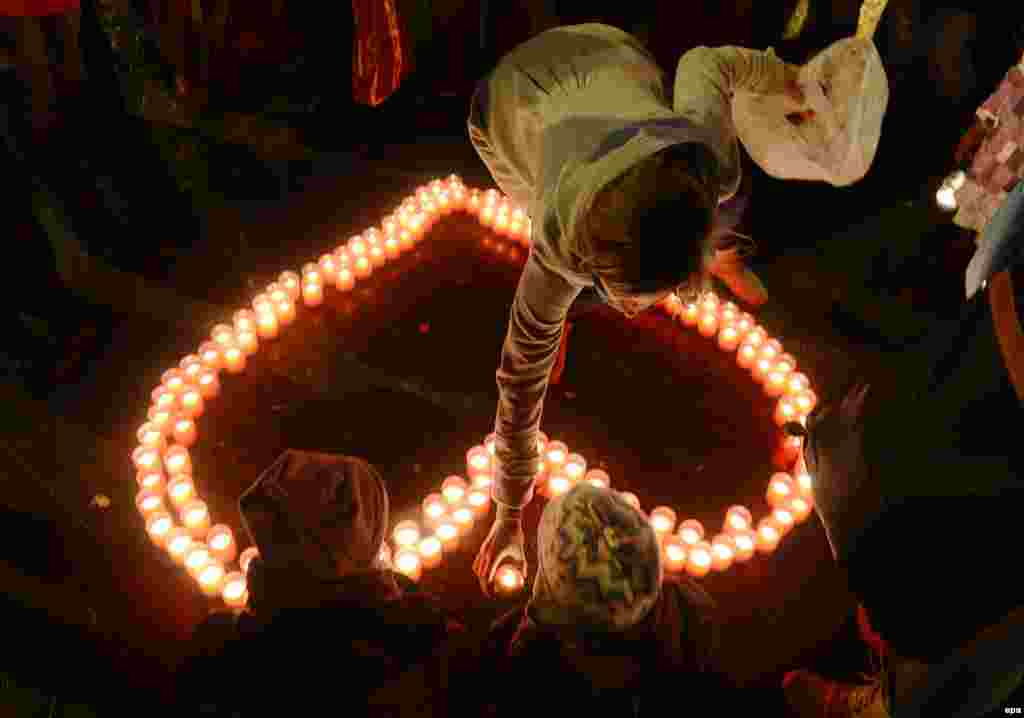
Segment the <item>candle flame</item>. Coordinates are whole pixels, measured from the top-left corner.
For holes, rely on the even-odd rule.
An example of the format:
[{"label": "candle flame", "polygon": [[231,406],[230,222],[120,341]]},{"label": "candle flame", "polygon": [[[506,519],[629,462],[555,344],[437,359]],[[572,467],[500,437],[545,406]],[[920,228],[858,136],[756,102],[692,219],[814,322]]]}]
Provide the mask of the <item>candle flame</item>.
[{"label": "candle flame", "polygon": [[696,565],[703,568],[711,563],[712,559],[708,552],[700,547],[692,551],[690,555],[690,560]]},{"label": "candle flame", "polygon": [[445,541],[450,540],[456,536],[458,532],[456,526],[448,522],[444,522],[439,525],[436,530],[436,534],[440,540]]},{"label": "candle flame", "polygon": [[236,578],[229,582],[225,586],[223,595],[225,599],[234,601],[242,597],[247,589],[247,584],[245,578]]},{"label": "candle flame", "polygon": [[421,554],[426,557],[431,557],[441,552],[442,548],[441,542],[436,536],[428,536],[421,540],[419,544],[419,550]]},{"label": "candle flame", "polygon": [[219,551],[227,548],[230,543],[230,537],[227,533],[222,531],[217,533],[210,541],[210,544],[212,548]]}]

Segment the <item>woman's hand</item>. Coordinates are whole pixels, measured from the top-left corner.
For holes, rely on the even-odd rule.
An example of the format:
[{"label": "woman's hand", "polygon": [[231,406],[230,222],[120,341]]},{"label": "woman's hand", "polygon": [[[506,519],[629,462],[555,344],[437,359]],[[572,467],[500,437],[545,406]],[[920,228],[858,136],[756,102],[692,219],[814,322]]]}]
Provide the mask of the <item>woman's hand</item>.
[{"label": "woman's hand", "polygon": [[525,538],[519,512],[499,505],[495,520],[488,535],[482,544],[473,565],[474,572],[477,576],[484,594],[490,596],[496,570],[504,563],[510,563],[516,566],[525,577],[527,570],[527,565],[525,557]]}]

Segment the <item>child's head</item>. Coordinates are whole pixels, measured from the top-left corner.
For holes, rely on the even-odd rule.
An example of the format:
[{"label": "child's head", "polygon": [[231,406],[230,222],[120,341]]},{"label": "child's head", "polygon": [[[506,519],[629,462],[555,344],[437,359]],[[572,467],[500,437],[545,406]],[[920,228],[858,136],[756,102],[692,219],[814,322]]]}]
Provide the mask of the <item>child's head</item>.
[{"label": "child's head", "polygon": [[614,491],[581,483],[546,506],[538,528],[538,572],[528,612],[538,623],[557,630],[561,627],[589,634],[618,633],[633,627],[646,617],[659,598],[662,573],[659,542],[647,519]]},{"label": "child's head", "polygon": [[704,267],[712,249],[710,239],[718,198],[718,161],[710,149],[696,142],[670,147],[646,158],[609,183],[596,194],[581,223],[583,259],[600,291],[606,294],[611,305],[630,316],[646,309],[665,298],[680,285],[705,283]]}]

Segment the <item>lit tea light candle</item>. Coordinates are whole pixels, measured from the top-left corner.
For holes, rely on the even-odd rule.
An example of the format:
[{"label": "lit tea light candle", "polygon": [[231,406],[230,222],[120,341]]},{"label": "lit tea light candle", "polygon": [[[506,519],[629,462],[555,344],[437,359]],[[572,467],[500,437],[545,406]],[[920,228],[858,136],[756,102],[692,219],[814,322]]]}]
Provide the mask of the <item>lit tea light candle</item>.
[{"label": "lit tea light candle", "polygon": [[396,234],[388,234],[385,238],[383,246],[386,257],[390,259],[396,258],[401,252],[401,245]]},{"label": "lit tea light candle", "polygon": [[793,372],[787,378],[787,393],[792,395],[797,394],[809,388],[810,385],[809,380],[805,374],[798,372]]},{"label": "lit tea light candle", "polygon": [[155,511],[148,514],[146,518],[146,529],[149,536],[154,543],[159,546],[164,546],[168,534],[174,526],[171,516],[165,511]]},{"label": "lit tea light candle", "polygon": [[317,263],[311,262],[306,264],[302,267],[301,274],[301,281],[304,282],[322,283],[323,279],[322,271]]},{"label": "lit tea light candle", "polygon": [[150,489],[159,492],[164,491],[164,476],[162,471],[158,470],[150,470],[148,471],[141,471],[137,472],[136,477],[137,482],[140,488],[145,489]]},{"label": "lit tea light candle", "polygon": [[703,311],[700,316],[697,324],[698,332],[703,336],[709,338],[713,336],[717,333],[719,325],[719,320],[717,314],[713,312]]},{"label": "lit tea light candle", "polygon": [[718,345],[724,351],[732,351],[736,350],[740,343],[741,334],[734,326],[730,325],[723,326],[718,334]]},{"label": "lit tea light candle", "polygon": [[162,466],[161,455],[160,451],[155,448],[140,446],[133,451],[132,457],[134,465],[138,471],[155,471],[160,470]]},{"label": "lit tea light candle", "polygon": [[748,331],[743,342],[759,348],[768,341],[768,336],[766,331],[760,325],[756,325]]},{"label": "lit tea light candle", "polygon": [[323,288],[321,284],[317,283],[303,283],[302,287],[303,299],[306,306],[311,307],[315,307],[321,305],[324,299]]},{"label": "lit tea light candle", "polygon": [[209,513],[206,503],[198,499],[193,499],[182,506],[180,511],[183,524],[197,540],[202,540],[205,536],[210,526]]},{"label": "lit tea light candle", "polygon": [[783,506],[784,509],[791,513],[796,523],[801,523],[809,517],[813,508],[812,499],[799,495],[792,498],[788,503]]},{"label": "lit tea light candle", "polygon": [[151,394],[151,398],[155,406],[163,410],[172,411],[177,407],[178,401],[178,395],[166,387],[162,385],[153,390]]},{"label": "lit tea light candle", "polygon": [[277,315],[271,311],[257,314],[257,333],[261,339],[273,339],[279,334],[279,321]]},{"label": "lit tea light candle", "polygon": [[246,577],[240,572],[233,572],[226,575],[223,582],[222,597],[227,606],[236,609],[245,607],[248,601],[248,594]]},{"label": "lit tea light candle", "polygon": [[205,368],[216,370],[220,369],[222,365],[222,359],[221,346],[214,342],[209,341],[201,344],[198,350],[198,354]]},{"label": "lit tea light candle", "polygon": [[196,421],[186,416],[180,416],[174,423],[174,439],[179,444],[186,449],[192,445],[196,444],[196,439],[199,438],[199,432],[196,431]]},{"label": "lit tea light candle", "polygon": [[191,546],[187,551],[185,555],[184,565],[191,575],[198,576],[204,567],[210,563],[212,556],[206,544],[193,542]]},{"label": "lit tea light candle", "polygon": [[246,353],[238,346],[236,345],[226,346],[223,353],[224,367],[228,372],[237,374],[244,370],[246,363]]},{"label": "lit tea light candle", "polygon": [[192,387],[183,392],[180,397],[180,401],[179,414],[192,418],[197,418],[202,415],[204,408],[204,400],[200,388]]},{"label": "lit tea light candle", "polygon": [[789,532],[795,524],[796,520],[794,514],[788,509],[786,505],[775,507],[771,515],[774,521],[780,528],[784,534]]},{"label": "lit tea light candle", "polygon": [[459,504],[464,498],[468,490],[465,480],[458,476],[453,475],[446,478],[443,482],[441,488],[441,494],[449,505]]},{"label": "lit tea light candle", "polygon": [[446,514],[447,506],[445,501],[441,494],[433,493],[425,497],[422,503],[422,510],[425,517],[428,521],[436,521],[442,518]]},{"label": "lit tea light candle", "polygon": [[792,399],[799,414],[805,416],[811,412],[815,408],[817,400],[816,395],[810,389],[806,389],[793,395]]},{"label": "lit tea light candle", "polygon": [[186,384],[186,377],[183,371],[179,368],[173,368],[164,372],[161,378],[161,384],[174,394],[180,393],[184,388]]},{"label": "lit tea light candle", "polygon": [[338,267],[337,260],[333,254],[325,254],[320,257],[318,262],[321,272],[323,281],[327,282],[335,280]]},{"label": "lit tea light candle", "polygon": [[784,396],[778,400],[774,414],[774,419],[777,425],[781,427],[790,422],[796,421],[801,417],[793,397]]},{"label": "lit tea light candle", "polygon": [[800,494],[805,497],[813,497],[813,483],[811,475],[805,470],[797,471],[795,478]]},{"label": "lit tea light candle", "polygon": [[285,326],[293,322],[296,317],[296,307],[294,302],[290,298],[286,297],[274,305],[274,312],[281,326]]},{"label": "lit tea light candle", "polygon": [[732,536],[736,549],[735,562],[745,562],[751,559],[756,551],[757,537],[757,533],[751,529],[734,532]]},{"label": "lit tea light candle", "polygon": [[748,369],[752,367],[757,360],[757,355],[758,351],[756,346],[745,341],[737,352],[737,363],[741,368]]},{"label": "lit tea light candle", "polygon": [[701,541],[688,548],[686,571],[692,576],[697,577],[702,577],[707,575],[711,569],[713,562],[713,555],[711,546],[707,542]]},{"label": "lit tea light candle", "polygon": [[344,292],[350,290],[355,286],[356,278],[352,268],[348,267],[341,267],[336,275],[335,285],[337,289]]},{"label": "lit tea light candle", "polygon": [[705,292],[698,301],[703,312],[713,312],[717,314],[720,304],[718,297],[712,292]]},{"label": "lit tea light candle", "polygon": [[772,339],[767,339],[759,346],[759,358],[762,358],[774,361],[782,354],[782,345],[778,340]]},{"label": "lit tea light candle", "polygon": [[488,489],[493,483],[493,476],[491,473],[483,472],[481,473],[477,473],[472,476],[472,487],[475,489]]},{"label": "lit tea light candle", "polygon": [[549,498],[556,498],[570,491],[573,486],[571,479],[562,473],[554,473],[547,478],[546,485],[546,492]]},{"label": "lit tea light candle", "polygon": [[427,569],[434,568],[439,565],[443,554],[443,547],[440,539],[436,536],[426,536],[421,539],[418,544],[418,551],[420,555],[422,566]]},{"label": "lit tea light candle", "polygon": [[508,565],[504,565],[499,567],[495,574],[495,586],[499,592],[506,595],[518,593],[523,588],[525,581],[523,574],[518,568]]},{"label": "lit tea light candle", "polygon": [[415,550],[407,548],[403,548],[396,553],[394,559],[395,570],[415,582],[420,579],[422,572],[422,566],[419,553]]},{"label": "lit tea light candle", "polygon": [[234,560],[237,553],[237,547],[231,528],[223,524],[218,524],[210,529],[207,536],[207,543],[213,557],[224,563],[228,563]]},{"label": "lit tea light candle", "polygon": [[755,380],[762,383],[766,382],[768,374],[771,372],[773,365],[773,360],[759,356],[755,361],[751,368],[751,372]]},{"label": "lit tea light candle", "polygon": [[776,357],[773,371],[779,372],[788,375],[796,370],[796,359],[790,354],[784,353]]},{"label": "lit tea light candle", "polygon": [[764,385],[765,391],[769,397],[779,397],[786,391],[786,374],[773,369],[766,374]]},{"label": "lit tea light candle", "polygon": [[735,303],[730,301],[722,304],[719,310],[719,315],[722,325],[730,325],[737,321],[741,314],[740,310]]},{"label": "lit tea light candle", "polygon": [[774,508],[786,502],[798,492],[795,483],[790,475],[784,472],[774,473],[769,482],[767,497],[768,503]]},{"label": "lit tea light candle", "polygon": [[393,531],[393,538],[397,546],[404,548],[413,546],[418,543],[421,537],[419,527],[415,521],[407,520],[398,522]]},{"label": "lit tea light candle", "polygon": [[725,531],[732,533],[750,529],[753,524],[753,520],[751,512],[746,507],[739,505],[734,505],[727,510],[724,525]]},{"label": "lit tea light candle", "polygon": [[606,489],[610,488],[610,477],[607,472],[598,468],[588,470],[584,478],[586,482],[598,488]]},{"label": "lit tea light candle", "polygon": [[670,572],[675,573],[685,570],[688,556],[687,545],[682,542],[678,537],[668,537],[663,544],[663,560],[665,569]]},{"label": "lit tea light candle", "polygon": [[200,372],[204,367],[202,362],[199,356],[195,354],[189,354],[180,361],[179,366],[185,378],[189,382],[195,382]]},{"label": "lit tea light candle", "polygon": [[489,473],[491,469],[492,457],[491,453],[483,446],[475,446],[468,451],[466,456],[467,470],[471,475],[479,473]]},{"label": "lit tea light candle", "polygon": [[586,461],[582,456],[576,453],[573,453],[568,455],[564,464],[563,470],[570,480],[577,481],[583,477],[586,471]]},{"label": "lit tea light candle", "polygon": [[680,524],[677,534],[683,542],[690,546],[694,546],[703,540],[705,533],[703,525],[697,519],[689,519]]},{"label": "lit tea light candle", "polygon": [[568,447],[563,442],[557,441],[547,442],[544,454],[544,459],[549,468],[559,468],[564,465],[569,455]]},{"label": "lit tea light candle", "polygon": [[487,513],[489,509],[490,499],[489,493],[485,490],[481,489],[474,489],[467,495],[467,503],[478,516]]},{"label": "lit tea light candle", "polygon": [[221,347],[232,346],[235,342],[235,332],[233,327],[226,324],[217,324],[211,331],[211,338],[214,343]]},{"label": "lit tea light candle", "polygon": [[246,355],[250,356],[258,350],[258,336],[255,330],[251,331],[246,330],[236,332],[237,345]]},{"label": "lit tea light candle", "polygon": [[680,319],[685,326],[692,327],[697,325],[700,318],[701,313],[699,305],[694,302],[688,302],[683,307],[680,314]]},{"label": "lit tea light candle", "polygon": [[196,577],[201,589],[206,596],[216,596],[220,594],[222,589],[223,581],[226,575],[225,569],[222,563],[212,558],[198,573]]},{"label": "lit tea light candle", "polygon": [[297,300],[300,294],[301,278],[297,273],[289,270],[281,273],[278,279],[278,283],[292,301]]},{"label": "lit tea light candle", "polygon": [[198,387],[202,398],[207,400],[215,398],[219,394],[220,388],[220,384],[219,379],[215,370],[205,369],[199,374],[198,381]]},{"label": "lit tea light candle", "polygon": [[467,505],[455,507],[451,514],[452,520],[459,529],[460,533],[465,533],[472,527],[475,517],[473,510]]},{"label": "lit tea light candle", "polygon": [[354,273],[357,279],[364,279],[370,276],[373,270],[372,264],[366,256],[360,256],[355,259],[353,265]]},{"label": "lit tea light candle", "polygon": [[167,486],[167,492],[173,504],[180,509],[182,507],[195,497],[195,488],[192,478],[186,474],[180,474],[172,477]]},{"label": "lit tea light candle", "polygon": [[137,431],[137,436],[140,446],[161,450],[164,448],[165,442],[164,432],[152,422],[145,422]]},{"label": "lit tea light candle", "polygon": [[756,545],[757,550],[763,553],[769,553],[774,551],[782,537],[783,530],[775,523],[771,517],[765,517],[758,523]]},{"label": "lit tea light candle", "polygon": [[637,496],[631,492],[625,491],[623,492],[619,492],[620,497],[628,504],[638,511],[641,511],[641,505]]},{"label": "lit tea light candle", "polygon": [[179,565],[183,565],[188,551],[193,546],[193,541],[187,529],[177,526],[171,529],[165,537],[164,546],[172,560]]},{"label": "lit tea light candle", "polygon": [[675,511],[669,507],[665,506],[659,506],[652,510],[650,516],[650,523],[656,534],[661,538],[672,532],[675,527],[677,518]]},{"label": "lit tea light candle", "polygon": [[734,540],[730,535],[722,533],[715,536],[711,543],[712,568],[717,571],[726,571],[732,564],[736,555],[736,545]]},{"label": "lit tea light candle", "polygon": [[143,488],[136,494],[136,505],[139,512],[144,516],[146,516],[152,513],[163,510],[163,494],[156,490]]},{"label": "lit tea light candle", "polygon": [[367,246],[365,241],[361,236],[356,235],[349,240],[347,244],[347,250],[354,260],[365,255],[367,251]]},{"label": "lit tea light candle", "polygon": [[245,549],[241,554],[239,560],[239,565],[243,573],[247,575],[252,560],[258,558],[260,554],[257,547],[252,546]]},{"label": "lit tea light candle", "polygon": [[274,304],[269,297],[265,293],[257,294],[252,301],[251,305],[257,316],[264,314],[270,314],[274,313]]},{"label": "lit tea light candle", "polygon": [[249,309],[242,309],[235,312],[233,316],[233,324],[236,332],[246,331],[251,332],[256,330],[257,326],[256,319],[256,313]]},{"label": "lit tea light candle", "polygon": [[459,533],[457,525],[449,518],[446,517],[441,519],[438,523],[434,534],[441,543],[445,551],[451,551],[457,546]]}]

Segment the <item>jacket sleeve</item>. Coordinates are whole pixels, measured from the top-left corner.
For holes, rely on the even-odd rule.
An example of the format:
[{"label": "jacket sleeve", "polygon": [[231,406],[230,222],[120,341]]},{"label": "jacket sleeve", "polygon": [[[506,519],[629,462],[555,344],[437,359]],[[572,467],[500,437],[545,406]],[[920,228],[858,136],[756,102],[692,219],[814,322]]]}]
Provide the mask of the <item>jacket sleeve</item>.
[{"label": "jacket sleeve", "polygon": [[497,467],[493,491],[493,500],[506,506],[521,507],[531,500],[538,456],[536,444],[543,404],[551,371],[556,358],[568,310],[580,290],[541,264],[532,252],[523,271],[512,305],[508,330],[503,346],[496,376],[499,390],[499,401],[495,426]]},{"label": "jacket sleeve", "polygon": [[736,90],[762,94],[774,94],[785,92],[787,79],[796,77],[797,69],[782,61],[771,51],[762,51],[733,46],[711,47],[701,46],[686,52],[679,60],[674,83],[673,102],[675,111],[708,128],[732,127],[731,100]]}]

